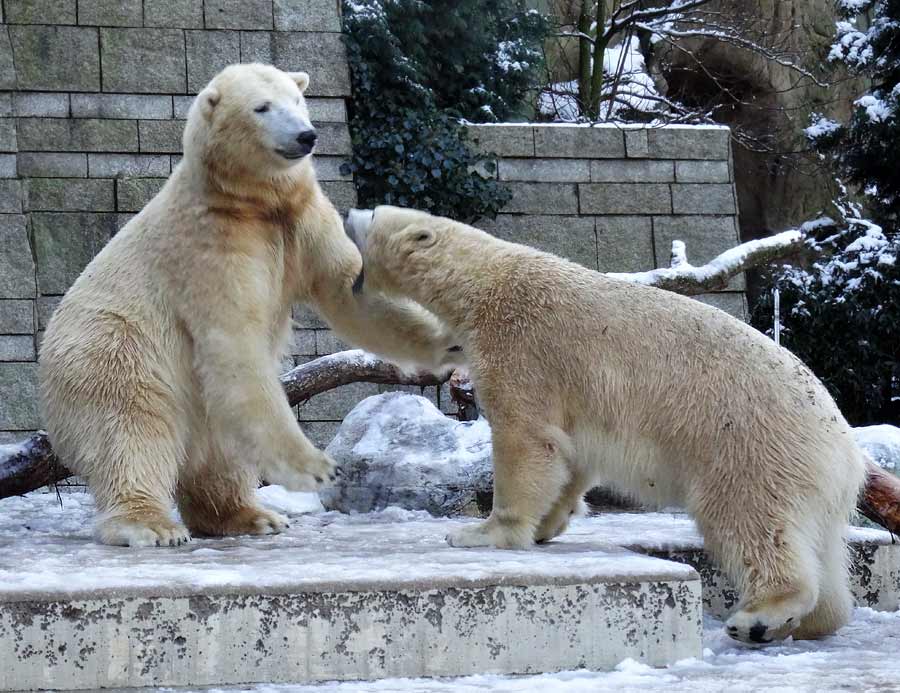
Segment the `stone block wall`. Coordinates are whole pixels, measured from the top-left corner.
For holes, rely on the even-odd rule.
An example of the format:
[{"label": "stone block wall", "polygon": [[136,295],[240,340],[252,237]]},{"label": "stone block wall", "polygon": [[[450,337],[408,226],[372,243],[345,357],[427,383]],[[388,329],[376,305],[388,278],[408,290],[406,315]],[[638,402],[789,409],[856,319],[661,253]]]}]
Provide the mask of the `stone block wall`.
[{"label": "stone block wall", "polygon": [[[698,266],[740,242],[729,131],[726,127],[667,126],[651,127],[544,125],[480,125],[468,129],[480,149],[498,155],[495,176],[512,190],[513,197],[496,219],[479,226],[506,240],[524,243],[549,251],[601,272],[634,272],[669,266],[672,240],[685,241],[689,261]],[[747,316],[744,278],[738,277],[723,291],[697,297],[745,320]]]},{"label": "stone block wall", "polygon": [[[230,63],[260,61],[285,69],[309,71],[312,78],[307,94],[311,115],[319,131],[317,168],[325,190],[338,207],[346,209],[357,201],[352,180],[339,174],[340,164],[350,151],[345,99],[350,89],[337,0],[5,0],[0,7],[0,369],[0,443],[18,439],[41,425],[37,407],[36,357],[41,334],[57,302],[92,257],[155,194],[180,158],[183,121],[195,94],[221,69]],[[335,343],[314,317],[298,307],[294,360],[306,360],[333,348]],[[339,418],[336,403],[322,402],[313,417]],[[347,401],[349,393],[331,400]]]}]

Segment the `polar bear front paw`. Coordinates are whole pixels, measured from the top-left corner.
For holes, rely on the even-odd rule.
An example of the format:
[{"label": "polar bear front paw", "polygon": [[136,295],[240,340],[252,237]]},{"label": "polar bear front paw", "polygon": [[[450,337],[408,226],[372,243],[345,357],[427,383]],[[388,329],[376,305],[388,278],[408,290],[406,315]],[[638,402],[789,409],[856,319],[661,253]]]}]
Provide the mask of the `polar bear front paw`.
[{"label": "polar bear front paw", "polygon": [[96,536],[102,543],[110,545],[135,547],[148,546],[178,546],[191,542],[191,537],[186,527],[165,517],[153,518],[140,522],[119,517],[108,517],[99,520],[96,529]]},{"label": "polar bear front paw", "polygon": [[279,534],[290,526],[287,518],[281,514],[265,509],[257,507],[247,507],[236,514],[227,524],[224,534],[233,536],[240,535],[264,535]]},{"label": "polar bear front paw", "polygon": [[515,531],[500,526],[489,520],[475,525],[469,525],[453,530],[447,534],[446,541],[452,546],[458,548],[483,547],[493,547],[505,549],[527,549],[533,544],[533,531]]},{"label": "polar bear front paw", "polygon": [[329,455],[317,449],[313,455],[305,455],[299,463],[290,464],[283,462],[272,464],[261,470],[261,474],[269,483],[280,485],[291,491],[316,491],[323,483],[332,482],[337,478],[336,463]]}]

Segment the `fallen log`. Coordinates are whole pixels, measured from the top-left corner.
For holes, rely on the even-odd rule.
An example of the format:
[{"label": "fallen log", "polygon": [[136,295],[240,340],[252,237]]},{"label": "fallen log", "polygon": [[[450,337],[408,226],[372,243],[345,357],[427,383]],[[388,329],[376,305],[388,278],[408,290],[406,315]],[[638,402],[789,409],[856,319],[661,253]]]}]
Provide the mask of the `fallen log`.
[{"label": "fallen log", "polygon": [[886,528],[894,534],[900,535],[900,479],[871,462],[867,462],[867,478],[864,491],[861,495],[858,504],[859,511],[872,521]]},{"label": "fallen log", "polygon": [[[291,406],[302,404],[314,396],[344,385],[359,382],[394,385],[439,386],[449,378],[449,373],[444,377],[425,372],[408,373],[361,350],[350,350],[322,357],[296,367],[280,377]],[[74,475],[55,457],[46,433],[40,432],[20,444],[0,447],[0,499],[26,493],[58,482]]]}]

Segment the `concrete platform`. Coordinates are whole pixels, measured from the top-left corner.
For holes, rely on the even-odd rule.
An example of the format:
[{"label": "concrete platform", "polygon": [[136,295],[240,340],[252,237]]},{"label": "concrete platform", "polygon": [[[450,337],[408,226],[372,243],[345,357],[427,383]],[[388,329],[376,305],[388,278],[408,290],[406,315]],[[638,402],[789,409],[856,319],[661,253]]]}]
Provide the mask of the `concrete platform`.
[{"label": "concrete platform", "polygon": [[431,519],[423,513],[393,510],[357,516],[323,513],[296,516],[289,531],[280,536],[198,541],[181,548],[139,549],[104,547],[90,539],[90,499],[73,493],[60,505],[54,495],[38,495],[0,501],[0,690],[222,685],[258,682],[301,682],[431,676],[548,672],[582,668],[607,670],[627,658],[655,666],[701,655],[701,584],[694,568],[607,544],[595,521],[581,522],[561,540],[532,551],[462,550],[446,546],[443,537],[452,521]]}]

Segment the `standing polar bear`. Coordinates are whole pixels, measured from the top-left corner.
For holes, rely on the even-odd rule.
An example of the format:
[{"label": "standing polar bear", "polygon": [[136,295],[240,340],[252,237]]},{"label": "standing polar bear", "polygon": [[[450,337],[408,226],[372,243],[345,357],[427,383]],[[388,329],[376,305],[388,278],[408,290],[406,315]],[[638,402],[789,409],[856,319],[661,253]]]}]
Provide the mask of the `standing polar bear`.
[{"label": "standing polar bear", "polygon": [[[62,462],[86,478],[97,500],[97,535],[104,543],[130,545],[173,545],[189,540],[189,534],[226,535],[280,531],[286,519],[259,506],[254,498],[259,476],[295,489],[311,489],[331,475],[334,463],[302,434],[278,380],[278,366],[290,339],[292,303],[309,302],[344,339],[399,361],[439,368],[454,340],[436,318],[411,302],[387,300],[378,295],[354,296],[350,287],[361,268],[360,254],[344,234],[341,218],[319,188],[310,154],[317,139],[302,95],[310,78],[303,72],[289,74],[268,66],[254,64],[226,67],[197,97],[189,112],[183,139],[184,157],[158,195],[93,259],[62,300],[46,330],[39,359],[42,408],[50,438]],[[186,527],[170,518],[174,498]]]},{"label": "standing polar bear", "polygon": [[[847,424],[824,387],[798,359],[749,326],[710,306],[653,288],[617,281],[551,255],[501,240],[462,224],[410,210],[379,206],[374,212],[352,212],[346,227],[362,251],[365,274],[361,291],[379,291],[419,301],[456,331],[469,361],[473,382],[493,432],[494,506],[487,521],[455,531],[447,538],[452,545],[519,548],[560,535],[585,492],[598,481],[615,485],[650,503],[683,505],[694,516],[709,550],[742,593],[741,603],[726,625],[730,636],[747,642],[765,642],[787,636],[810,638],[833,632],[848,620],[852,605],[843,533],[864,478],[864,458]],[[535,409],[534,392],[542,393],[540,412]]]}]

